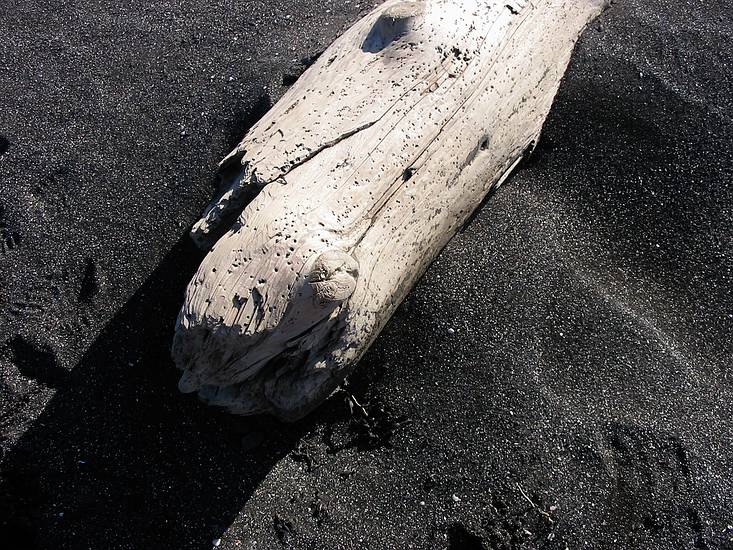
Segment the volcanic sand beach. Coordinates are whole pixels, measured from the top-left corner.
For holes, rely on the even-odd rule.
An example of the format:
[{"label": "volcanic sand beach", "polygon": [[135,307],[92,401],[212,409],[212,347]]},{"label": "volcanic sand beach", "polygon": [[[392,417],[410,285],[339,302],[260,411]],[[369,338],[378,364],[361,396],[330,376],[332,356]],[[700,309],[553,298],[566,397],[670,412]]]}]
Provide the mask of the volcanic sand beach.
[{"label": "volcanic sand beach", "polygon": [[585,32],[578,45],[536,151],[456,235],[395,314],[344,390],[299,424],[285,425],[266,417],[232,418],[179,393],[168,347],[185,286],[202,258],[186,233],[215,192],[215,165],[329,43],[377,2],[294,1],[64,2],[13,0],[0,11],[0,538],[14,548],[427,548],[432,549],[529,548],[733,548],[733,147],[733,6],[722,0],[618,0]]}]

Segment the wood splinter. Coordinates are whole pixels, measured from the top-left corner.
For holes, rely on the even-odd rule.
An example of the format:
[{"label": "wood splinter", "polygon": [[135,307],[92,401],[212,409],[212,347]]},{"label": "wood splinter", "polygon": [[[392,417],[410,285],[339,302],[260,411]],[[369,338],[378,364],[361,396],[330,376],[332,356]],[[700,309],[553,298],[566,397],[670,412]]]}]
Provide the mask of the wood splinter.
[{"label": "wood splinter", "polygon": [[580,32],[608,3],[604,0],[390,0],[360,20],[333,43],[220,164],[224,190],[191,231],[196,242],[206,247],[223,224],[236,220],[211,249],[188,286],[171,352],[183,374],[179,386],[183,392],[196,392],[205,401],[239,414],[270,413],[289,422],[303,417],[331,394],[353,368],[421,274],[493,187],[500,185],[537,140]]}]

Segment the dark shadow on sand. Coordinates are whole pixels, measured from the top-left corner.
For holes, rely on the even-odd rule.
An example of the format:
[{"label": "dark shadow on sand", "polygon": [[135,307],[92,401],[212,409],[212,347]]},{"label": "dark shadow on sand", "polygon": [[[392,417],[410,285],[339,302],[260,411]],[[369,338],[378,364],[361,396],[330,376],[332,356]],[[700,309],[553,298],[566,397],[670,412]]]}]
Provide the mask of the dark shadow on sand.
[{"label": "dark shadow on sand", "polygon": [[[271,467],[295,445],[305,428],[301,425],[284,426],[271,419],[231,417],[176,392],[177,374],[170,359],[169,348],[174,323],[187,282],[203,256],[184,235],[148,279],[104,329],[44,411],[4,461],[0,506],[4,511],[2,540],[15,542],[14,548],[208,548],[228,527]],[[249,450],[250,442],[262,439],[259,434],[268,434],[261,445]]]}]

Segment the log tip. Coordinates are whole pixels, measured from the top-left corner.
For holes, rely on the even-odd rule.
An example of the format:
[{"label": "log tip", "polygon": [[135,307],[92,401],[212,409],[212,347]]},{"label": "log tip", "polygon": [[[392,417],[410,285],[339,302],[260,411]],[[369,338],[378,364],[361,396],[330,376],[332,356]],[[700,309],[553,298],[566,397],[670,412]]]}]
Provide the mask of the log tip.
[{"label": "log tip", "polygon": [[197,392],[201,387],[201,382],[198,376],[194,375],[190,370],[185,370],[179,380],[178,384],[178,388],[181,393],[187,394]]}]

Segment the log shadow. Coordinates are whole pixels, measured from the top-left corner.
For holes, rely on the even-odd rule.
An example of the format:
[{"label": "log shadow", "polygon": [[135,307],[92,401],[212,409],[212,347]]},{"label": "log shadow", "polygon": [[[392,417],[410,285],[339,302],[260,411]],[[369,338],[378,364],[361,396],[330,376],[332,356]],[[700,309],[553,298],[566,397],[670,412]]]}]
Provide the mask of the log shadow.
[{"label": "log shadow", "polygon": [[[15,541],[16,548],[208,548],[228,527],[271,467],[293,447],[305,429],[302,424],[286,426],[264,417],[237,418],[203,406],[194,399],[183,396],[176,391],[177,372],[172,365],[169,350],[174,322],[187,282],[202,257],[185,234],[137,292],[109,322],[43,412],[3,461],[0,503],[2,541]],[[266,434],[263,442],[249,449]]]}]

